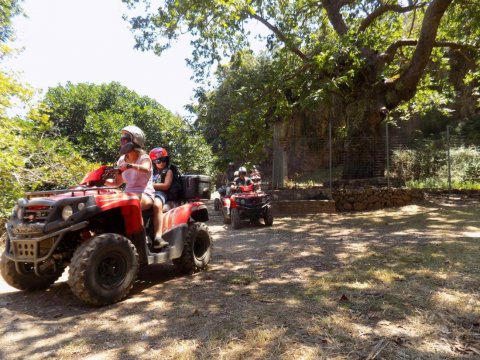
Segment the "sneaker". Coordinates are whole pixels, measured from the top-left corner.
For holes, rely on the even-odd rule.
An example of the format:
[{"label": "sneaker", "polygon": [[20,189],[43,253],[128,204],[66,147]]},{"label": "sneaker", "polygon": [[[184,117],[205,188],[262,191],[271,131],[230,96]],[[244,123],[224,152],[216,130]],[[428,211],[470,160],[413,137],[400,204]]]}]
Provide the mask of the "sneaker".
[{"label": "sneaker", "polygon": [[169,243],[165,241],[162,237],[156,237],[153,242],[153,247],[156,248],[161,248],[166,247],[170,244]]}]

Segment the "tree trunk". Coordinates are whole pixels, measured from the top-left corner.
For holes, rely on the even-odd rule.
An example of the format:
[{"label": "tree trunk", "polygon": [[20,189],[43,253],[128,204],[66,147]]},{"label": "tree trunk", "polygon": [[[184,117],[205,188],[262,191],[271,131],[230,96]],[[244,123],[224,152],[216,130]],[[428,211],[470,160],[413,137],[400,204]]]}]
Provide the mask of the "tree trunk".
[{"label": "tree trunk", "polygon": [[371,98],[365,97],[347,106],[346,114],[347,130],[347,135],[344,147],[344,156],[343,179],[361,179],[379,177],[384,177],[386,155],[385,148],[385,138],[382,131],[382,121],[386,114],[386,110],[377,102],[372,103]]},{"label": "tree trunk", "polygon": [[286,141],[287,125],[285,121],[276,121],[273,126],[273,155],[272,178],[272,188],[275,189],[284,188],[284,180],[288,175],[287,159],[286,146]]}]

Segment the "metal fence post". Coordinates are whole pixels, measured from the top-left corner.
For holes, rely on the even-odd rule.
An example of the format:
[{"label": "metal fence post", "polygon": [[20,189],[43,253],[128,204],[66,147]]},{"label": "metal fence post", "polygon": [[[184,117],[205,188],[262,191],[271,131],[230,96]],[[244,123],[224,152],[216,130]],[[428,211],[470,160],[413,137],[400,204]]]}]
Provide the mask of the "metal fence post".
[{"label": "metal fence post", "polygon": [[448,188],[449,194],[450,196],[451,188],[451,166],[450,147],[450,138],[449,127],[448,124],[446,128],[447,144],[447,155],[448,173]]},{"label": "metal fence post", "polygon": [[331,121],[332,123],[331,117],[330,115],[329,118],[329,182],[330,194],[332,194],[332,128]]},{"label": "metal fence post", "polygon": [[388,122],[388,116],[387,116],[385,124],[386,132],[386,164],[387,170],[386,168],[387,178],[387,187],[390,187],[390,174],[389,169],[390,165],[389,156],[389,141]]}]

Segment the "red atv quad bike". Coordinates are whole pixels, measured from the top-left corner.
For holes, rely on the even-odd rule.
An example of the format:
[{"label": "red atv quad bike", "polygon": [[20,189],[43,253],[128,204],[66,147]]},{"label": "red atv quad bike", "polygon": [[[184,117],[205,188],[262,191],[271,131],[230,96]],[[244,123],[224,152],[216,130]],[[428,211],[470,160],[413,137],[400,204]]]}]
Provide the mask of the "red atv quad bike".
[{"label": "red atv quad bike", "polygon": [[180,206],[165,210],[163,224],[163,237],[170,245],[156,251],[152,246],[153,232],[152,209],[142,213],[138,197],[131,193],[124,193],[118,187],[104,187],[105,179],[113,178],[119,169],[103,166],[86,175],[80,186],[63,190],[28,192],[25,198],[19,199],[7,226],[6,248],[1,257],[0,267],[2,276],[8,284],[18,289],[27,291],[45,289],[55,282],[69,265],[68,284],[75,295],[86,303],[99,306],[117,302],[127,296],[136,280],[139,267],[151,264],[172,261],[176,268],[183,273],[205,269],[210,261],[212,252],[212,239],[207,226],[208,214],[207,208],[199,199],[210,198],[210,177],[198,175],[186,175],[182,177],[184,194]]},{"label": "red atv quad bike", "polygon": [[253,184],[247,186],[239,186],[227,196],[226,194],[219,199],[217,199],[215,207],[222,211],[224,222],[226,224],[232,224],[233,229],[238,229],[241,225],[241,221],[247,219],[254,223],[259,221],[262,217],[266,226],[273,226],[273,216],[271,206],[271,196],[260,190],[253,191],[255,185]]}]

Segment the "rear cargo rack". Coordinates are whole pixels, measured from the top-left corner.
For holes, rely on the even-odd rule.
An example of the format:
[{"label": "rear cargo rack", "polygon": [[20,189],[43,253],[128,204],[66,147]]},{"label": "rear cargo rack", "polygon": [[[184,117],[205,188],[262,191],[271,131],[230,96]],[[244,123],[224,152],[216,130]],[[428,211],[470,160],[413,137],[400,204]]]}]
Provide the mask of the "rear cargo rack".
[{"label": "rear cargo rack", "polygon": [[85,196],[87,191],[97,191],[97,193],[101,193],[99,192],[103,190],[109,190],[118,189],[121,187],[119,186],[116,187],[102,187],[80,188],[69,189],[53,190],[42,191],[26,192],[24,196],[28,199],[35,197],[46,197],[46,196],[62,194],[71,193],[73,197],[75,195],[74,194],[79,192],[83,192]]}]

